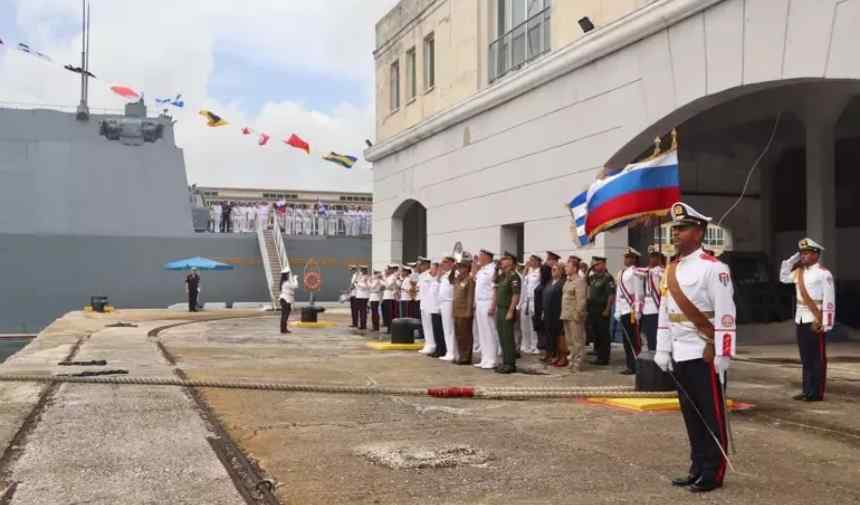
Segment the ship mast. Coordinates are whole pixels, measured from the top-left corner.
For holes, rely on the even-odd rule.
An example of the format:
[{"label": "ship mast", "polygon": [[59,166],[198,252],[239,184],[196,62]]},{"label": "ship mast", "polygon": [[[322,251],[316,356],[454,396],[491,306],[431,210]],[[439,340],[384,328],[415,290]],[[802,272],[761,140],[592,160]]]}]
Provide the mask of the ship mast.
[{"label": "ship mast", "polygon": [[82,30],[81,73],[81,97],[76,116],[79,121],[88,121],[89,117],[88,96],[88,83],[90,39],[90,6],[88,0],[82,0]]}]

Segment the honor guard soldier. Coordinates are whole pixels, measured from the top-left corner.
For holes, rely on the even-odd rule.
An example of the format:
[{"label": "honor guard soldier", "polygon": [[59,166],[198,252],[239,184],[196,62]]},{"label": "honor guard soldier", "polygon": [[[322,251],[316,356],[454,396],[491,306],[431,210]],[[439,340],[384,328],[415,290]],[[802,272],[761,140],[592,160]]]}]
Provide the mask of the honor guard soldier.
[{"label": "honor guard soldier", "polygon": [[358,328],[358,314],[356,300],[356,285],[360,274],[357,265],[348,265],[351,275],[349,286],[349,297],[351,313],[351,328]]},{"label": "honor guard soldier", "polygon": [[185,282],[186,286],[186,292],[188,296],[188,302],[189,312],[198,312],[198,298],[200,290],[200,277],[195,266],[193,267],[190,274],[186,276]]},{"label": "honor guard soldier", "polygon": [[615,301],[615,318],[621,323],[624,335],[623,342],[626,360],[626,369],[620,373],[627,375],[636,374],[636,360],[641,350],[641,340],[639,334],[639,322],[641,311],[641,303],[643,296],[643,285],[640,277],[636,275],[640,253],[631,247],[627,247],[624,256],[624,262],[625,268],[618,273],[617,290]]},{"label": "honor guard soldier", "polygon": [[811,239],[805,238],[799,242],[798,252],[781,264],[780,279],[783,283],[796,285],[796,333],[802,367],[802,392],[794,397],[795,400],[816,401],[823,400],[826,383],[826,334],[833,329],[835,318],[835,296],[834,281],[831,272],[820,265],[819,260],[824,248]]},{"label": "honor guard soldier", "polygon": [[662,292],[657,335],[657,351],[653,361],[664,371],[670,373],[676,382],[681,409],[691,445],[691,464],[687,476],[672,481],[674,486],[688,486],[691,492],[707,492],[722,486],[728,460],[726,416],[724,397],[725,374],[735,353],[736,315],[731,276],[728,266],[702,250],[702,241],[710,218],[704,216],[686,204],[678,202],[671,207],[672,239],[678,254],[668,267],[661,286]]},{"label": "honor guard soldier", "polygon": [[503,363],[495,372],[506,374],[512,373],[516,371],[517,352],[514,331],[514,327],[516,319],[516,308],[519,302],[522,281],[516,270],[516,256],[506,251],[501,258],[501,271],[496,283],[496,326],[498,331]]},{"label": "honor guard soldier", "polygon": [[645,333],[649,350],[653,352],[656,348],[656,338],[659,308],[661,299],[660,285],[664,271],[665,257],[660,251],[659,247],[651,245],[649,249],[649,263],[647,267],[637,269],[636,273],[644,280],[644,292],[642,308],[641,326]]},{"label": "honor guard soldier", "polygon": [[588,276],[587,307],[587,323],[595,340],[595,347],[596,359],[591,364],[601,366],[608,365],[610,356],[610,335],[609,331],[610,321],[610,309],[614,302],[616,287],[615,281],[606,268],[606,257],[592,257],[592,273]]}]

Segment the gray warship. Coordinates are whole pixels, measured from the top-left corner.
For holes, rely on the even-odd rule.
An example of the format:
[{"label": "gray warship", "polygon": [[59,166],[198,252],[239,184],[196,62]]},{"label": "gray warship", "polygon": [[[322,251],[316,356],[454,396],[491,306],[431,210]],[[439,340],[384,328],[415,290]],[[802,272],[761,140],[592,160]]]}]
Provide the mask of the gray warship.
[{"label": "gray warship", "polygon": [[[336,301],[348,282],[347,263],[370,261],[370,237],[286,236],[278,229],[241,234],[203,234],[193,217],[203,211],[189,190],[183,152],[175,143],[172,117],[164,113],[150,118],[143,102],[127,104],[124,114],[90,114],[83,99],[78,111],[0,109],[0,333],[33,334],[65,312],[84,308],[93,296],[106,296],[116,308],[164,308],[184,300],[184,274],[162,270],[164,263],[180,258],[202,256],[236,265],[234,271],[203,273],[201,299],[206,302],[271,302],[277,295],[276,279],[284,263],[300,274],[307,259],[316,258],[322,274],[322,289],[316,296],[317,301]],[[296,301],[309,300],[300,287]]]}]

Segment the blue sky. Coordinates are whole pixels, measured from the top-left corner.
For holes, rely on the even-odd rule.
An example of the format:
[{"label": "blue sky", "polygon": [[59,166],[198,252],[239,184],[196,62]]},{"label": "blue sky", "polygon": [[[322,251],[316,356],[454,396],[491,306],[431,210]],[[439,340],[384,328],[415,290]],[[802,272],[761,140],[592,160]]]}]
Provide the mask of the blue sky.
[{"label": "blue sky", "polygon": [[[125,84],[145,93],[148,99],[182,93],[189,107],[175,113],[177,144],[184,150],[189,181],[205,185],[248,186],[307,189],[371,190],[371,170],[365,161],[347,174],[316,156],[301,155],[275,141],[267,151],[259,148],[253,140],[235,133],[243,125],[268,133],[276,140],[297,132],[323,154],[331,150],[361,157],[365,138],[373,138],[373,39],[375,22],[396,4],[396,0],[319,0],[312,2],[273,0],[181,0],[150,0],[144,4],[136,0],[93,0],[93,55],[90,69],[107,82]],[[77,62],[80,45],[80,0],[0,0],[0,36],[8,46],[24,41],[63,64]],[[67,72],[14,51],[0,53],[0,101],[75,105],[76,85]],[[98,82],[91,84],[91,107],[120,108],[124,102],[107,91],[108,83]],[[204,128],[195,112],[202,108],[214,110],[230,121],[235,130]]]}]

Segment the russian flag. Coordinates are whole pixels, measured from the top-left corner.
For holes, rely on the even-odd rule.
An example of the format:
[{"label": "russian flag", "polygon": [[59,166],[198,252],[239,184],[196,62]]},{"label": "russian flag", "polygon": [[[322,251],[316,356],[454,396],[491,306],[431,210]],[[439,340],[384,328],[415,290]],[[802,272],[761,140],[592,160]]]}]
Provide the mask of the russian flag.
[{"label": "russian flag", "polygon": [[586,206],[585,233],[590,241],[599,233],[620,226],[630,220],[647,215],[663,214],[669,210],[673,203],[681,200],[678,170],[678,159],[676,149],[648,160],[629,165],[620,172],[592,183],[586,195]]}]

